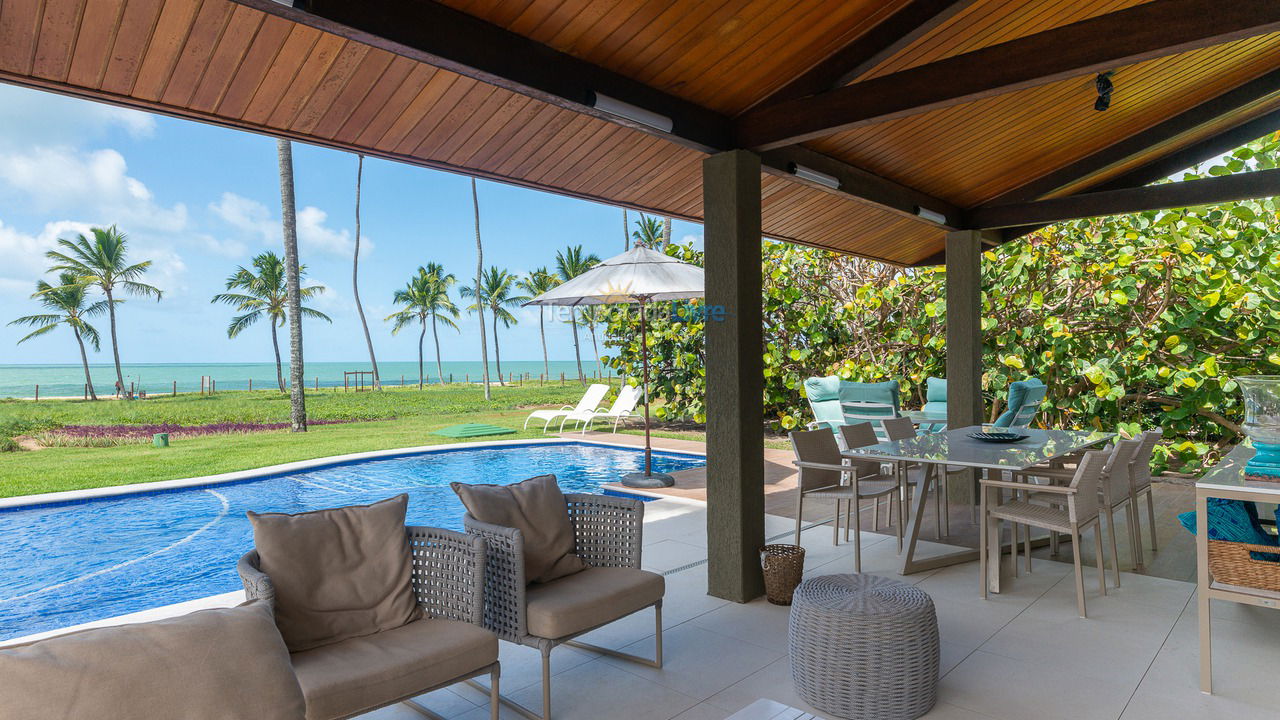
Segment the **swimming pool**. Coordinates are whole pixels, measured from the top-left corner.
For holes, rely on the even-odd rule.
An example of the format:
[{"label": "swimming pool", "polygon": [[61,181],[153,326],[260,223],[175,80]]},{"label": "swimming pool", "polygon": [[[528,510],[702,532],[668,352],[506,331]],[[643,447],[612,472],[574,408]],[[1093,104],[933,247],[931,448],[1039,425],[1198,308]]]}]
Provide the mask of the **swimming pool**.
[{"label": "swimming pool", "polygon": [[[409,493],[408,523],[461,530],[462,506],[448,485],[452,481],[507,484],[545,473],[555,473],[565,492],[595,492],[624,473],[642,470],[643,454],[639,450],[586,443],[543,443],[448,449],[342,463],[220,484],[108,497],[51,505],[26,506],[0,511],[0,640],[240,589],[234,563],[252,544],[252,532],[244,511],[293,513],[336,506],[368,503],[404,492]],[[706,464],[701,456],[654,452],[654,471],[670,472]]]}]

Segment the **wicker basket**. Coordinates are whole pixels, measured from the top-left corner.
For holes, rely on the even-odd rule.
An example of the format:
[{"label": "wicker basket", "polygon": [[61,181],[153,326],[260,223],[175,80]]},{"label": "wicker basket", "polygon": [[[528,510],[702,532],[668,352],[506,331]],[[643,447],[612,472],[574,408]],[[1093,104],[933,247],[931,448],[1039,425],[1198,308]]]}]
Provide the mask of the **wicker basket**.
[{"label": "wicker basket", "polygon": [[1280,562],[1253,559],[1250,552],[1259,552],[1280,556],[1280,549],[1275,546],[1259,545],[1209,539],[1208,544],[1208,564],[1214,580],[1220,583],[1244,587],[1280,592]]},{"label": "wicker basket", "polygon": [[794,591],[802,580],[804,565],[805,549],[799,545],[781,544],[765,545],[760,551],[767,601],[777,605],[791,605]]}]

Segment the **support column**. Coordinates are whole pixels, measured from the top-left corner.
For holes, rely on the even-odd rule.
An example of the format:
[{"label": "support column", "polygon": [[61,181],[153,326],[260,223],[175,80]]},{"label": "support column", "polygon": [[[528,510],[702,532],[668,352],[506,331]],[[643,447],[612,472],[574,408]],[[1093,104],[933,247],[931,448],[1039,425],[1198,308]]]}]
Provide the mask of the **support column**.
[{"label": "support column", "polygon": [[703,164],[706,324],[707,485],[708,591],[711,595],[743,603],[764,594],[759,549],[764,543],[763,366],[761,218],[761,166],[759,156],[741,149],[710,156]]},{"label": "support column", "polygon": [[956,428],[982,423],[984,408],[981,387],[982,366],[981,293],[980,276],[983,232],[974,230],[964,230],[947,233],[945,242],[946,261],[946,358],[948,427]]}]

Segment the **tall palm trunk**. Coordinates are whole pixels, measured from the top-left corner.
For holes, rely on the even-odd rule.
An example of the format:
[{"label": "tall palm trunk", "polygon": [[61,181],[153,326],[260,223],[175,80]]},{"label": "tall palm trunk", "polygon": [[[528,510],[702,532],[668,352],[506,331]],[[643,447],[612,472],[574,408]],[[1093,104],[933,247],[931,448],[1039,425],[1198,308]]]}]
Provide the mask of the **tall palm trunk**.
[{"label": "tall palm trunk", "polygon": [[573,336],[575,354],[579,379],[581,384],[585,385],[586,383],[581,361],[578,328],[576,320],[576,311],[572,306],[570,309],[571,314],[571,318],[570,322],[572,330]]},{"label": "tall palm trunk", "polygon": [[114,308],[114,301],[110,286],[103,288],[106,296],[114,364],[117,376],[117,393],[123,394],[125,387],[123,381],[123,377],[118,345],[116,321],[116,316]]},{"label": "tall palm trunk", "polygon": [[495,360],[499,384],[506,386],[504,381],[500,363],[500,352],[498,336],[498,320],[496,310],[494,308],[493,319],[493,337],[495,353]]},{"label": "tall palm trunk", "polygon": [[282,363],[278,340],[277,323],[276,317],[270,318],[271,326],[271,335],[276,365],[278,386],[280,392],[285,393],[286,387],[282,370]]},{"label": "tall palm trunk", "polygon": [[672,221],[670,217],[666,217],[663,222],[662,231],[662,246],[660,249],[664,250],[671,243]]},{"label": "tall palm trunk", "polygon": [[361,219],[360,215],[363,155],[358,155],[355,203],[355,241],[354,245],[352,279],[354,301],[363,330],[370,358],[373,375],[373,386],[375,390],[380,389],[380,376],[370,332],[360,299],[358,287],[358,273],[361,236]]},{"label": "tall palm trunk", "polygon": [[441,386],[445,384],[442,366],[437,324],[436,313],[432,312],[432,330],[435,349],[437,362],[438,381]]},{"label": "tall palm trunk", "polygon": [[539,320],[541,343],[544,356],[544,374],[548,380],[550,379],[548,354],[545,336],[544,308],[539,306]]},{"label": "tall palm trunk", "polygon": [[627,211],[624,207],[623,212],[624,236],[624,252],[630,250],[630,239],[627,214]]},{"label": "tall palm trunk", "polygon": [[82,361],[85,377],[86,386],[91,400],[97,401],[96,391],[93,386],[87,355],[81,334],[77,327],[72,326],[73,331],[78,344]]},{"label": "tall palm trunk", "polygon": [[294,175],[290,140],[278,139],[277,144],[278,150],[287,295],[287,311],[289,323],[291,368],[290,376],[291,428],[293,432],[307,432],[307,423],[305,405],[305,390],[299,264],[296,225],[296,207],[294,191]]},{"label": "tall palm trunk", "polygon": [[597,341],[596,329],[594,323],[588,325],[593,345],[593,350],[595,354],[598,374],[603,375],[603,366],[600,360]]},{"label": "tall palm trunk", "polygon": [[422,321],[420,335],[418,345],[419,388],[421,390],[423,389],[425,380],[424,375],[423,344],[426,331],[426,324]]},{"label": "tall palm trunk", "polygon": [[476,180],[472,177],[471,184],[473,202],[477,256],[476,287],[476,306],[479,319],[480,337],[482,360],[482,372],[484,388],[484,396],[486,401],[491,400],[489,368],[487,362],[487,351],[486,332],[484,320],[484,307],[479,294],[482,285],[483,263],[483,254],[480,230],[480,218]]}]

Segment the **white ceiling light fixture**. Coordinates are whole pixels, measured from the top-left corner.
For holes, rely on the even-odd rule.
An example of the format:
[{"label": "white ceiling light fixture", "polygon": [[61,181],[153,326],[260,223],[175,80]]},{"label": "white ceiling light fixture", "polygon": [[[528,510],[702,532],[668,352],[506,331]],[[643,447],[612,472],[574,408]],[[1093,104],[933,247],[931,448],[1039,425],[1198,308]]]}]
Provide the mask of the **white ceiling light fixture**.
[{"label": "white ceiling light fixture", "polygon": [[789,172],[799,178],[825,186],[834,189],[839,189],[841,184],[840,179],[832,175],[826,174],[795,163],[789,163],[788,168]]},{"label": "white ceiling light fixture", "polygon": [[923,207],[916,207],[916,214],[923,219],[941,225],[947,225],[947,218],[945,214]]},{"label": "white ceiling light fixture", "polygon": [[603,112],[632,121],[663,132],[670,133],[673,127],[673,120],[669,117],[637,106],[597,92],[592,92],[591,103],[592,107]]}]

